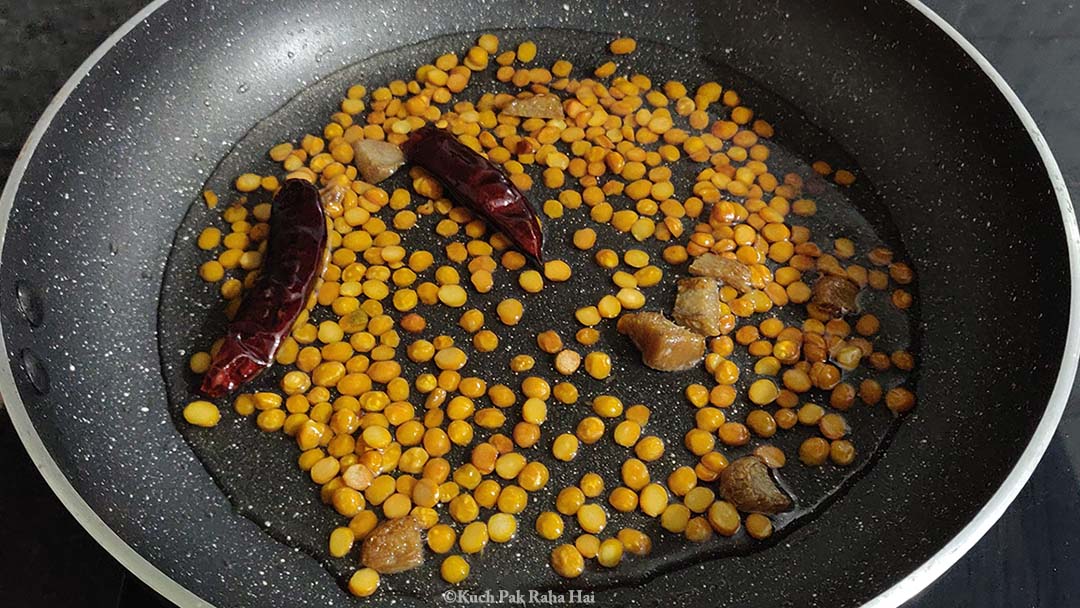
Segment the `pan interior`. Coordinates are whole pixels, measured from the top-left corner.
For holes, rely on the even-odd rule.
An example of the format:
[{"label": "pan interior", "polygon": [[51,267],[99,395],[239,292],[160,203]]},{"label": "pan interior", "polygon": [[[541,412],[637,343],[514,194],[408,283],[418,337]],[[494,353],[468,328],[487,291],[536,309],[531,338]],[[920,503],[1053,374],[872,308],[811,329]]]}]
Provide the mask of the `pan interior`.
[{"label": "pan interior", "polygon": [[[164,277],[159,314],[160,355],[174,422],[238,513],[256,522],[277,540],[307,553],[343,582],[356,567],[356,551],[341,560],[328,556],[328,532],[348,522],[320,501],[318,489],[295,464],[300,452],[289,436],[259,432],[252,419],[238,416],[227,401],[219,402],[224,421],[211,430],[185,424],[179,412],[194,397],[198,379],[186,366],[189,355],[208,348],[224,329],[224,304],[216,285],[202,282],[195,269],[211,256],[194,245],[205,226],[229,227],[199,199],[194,201],[177,232]],[[663,480],[675,467],[697,461],[683,446],[683,434],[693,426],[694,409],[682,396],[688,383],[714,384],[703,368],[670,375],[644,368],[636,350],[607,320],[600,325],[601,341],[594,347],[613,355],[613,377],[599,382],[580,371],[569,379],[580,389],[581,400],[572,406],[550,402],[541,442],[524,455],[547,464],[552,478],[544,489],[533,494],[519,520],[518,537],[508,546],[490,545],[483,554],[471,556],[471,584],[481,588],[557,589],[568,585],[546,565],[553,544],[534,535],[532,525],[540,511],[553,510],[555,494],[590,470],[602,474],[608,491],[619,484],[619,464],[632,453],[610,441],[612,422],[601,442],[583,448],[571,464],[553,460],[550,441],[592,413],[588,403],[599,394],[614,394],[627,404],[644,403],[654,412],[644,432],[664,439],[665,455],[649,467],[654,480]],[[777,128],[768,163],[776,175],[792,171],[807,178],[806,193],[817,201],[818,214],[792,221],[810,227],[813,240],[828,252],[835,238],[846,237],[856,242],[855,262],[868,266],[866,251],[885,245],[907,259],[880,196],[841,147],[790,104],[732,68],[667,45],[642,41],[633,55],[618,59],[619,75],[646,74],[656,87],[672,78],[692,88],[710,79],[739,92],[745,104]],[[610,227],[590,221],[585,206],[545,223],[547,257],[567,260],[575,276],[565,284],[547,284],[541,294],[525,294],[516,284],[516,272],[496,271],[496,287],[486,295],[470,290],[467,308],[480,308],[501,343],[492,353],[470,352],[469,364],[460,372],[516,388],[527,374],[556,380],[551,356],[538,351],[535,334],[553,328],[571,347],[577,328],[572,311],[616,290],[607,271],[591,261],[592,253],[599,247],[644,249],[657,261],[666,243],[650,240],[640,244]],[[806,468],[796,458],[798,445],[817,431],[801,426],[740,448],[718,448],[732,460],[767,442],[782,448],[789,457],[779,476],[797,500],[797,510],[774,521],[777,531],[768,542],[753,541],[743,532],[694,545],[640,513],[622,514],[611,511],[603,539],[626,525],[647,532],[655,543],[651,557],[631,559],[611,571],[591,563],[585,575],[569,584],[597,589],[639,584],[662,571],[771,546],[820,512],[873,465],[899,423],[883,406],[857,404],[846,414],[859,455],[853,466]],[[223,206],[240,198],[230,185],[241,172],[282,175],[281,168],[266,157],[266,149],[282,141],[297,141],[306,133],[319,133],[350,84],[364,84],[370,91],[392,80],[410,78],[414,68],[447,51],[462,54],[475,41],[475,33],[441,37],[373,56],[314,84],[250,130],[221,161],[204,186],[220,195]],[[534,39],[540,51],[534,65],[549,66],[556,58],[571,60],[580,79],[606,59],[609,36],[570,30],[540,29],[498,31],[504,47]],[[883,321],[876,350],[916,349],[917,306],[903,314],[890,305],[887,291],[863,290],[861,307]],[[384,577],[382,590],[427,598],[446,589],[429,554],[428,565],[408,575]],[[456,324],[463,309],[420,305],[430,336],[444,333],[464,344],[472,338]],[[686,271],[658,262],[665,271],[662,283],[645,290],[648,310],[671,311],[677,281]],[[743,372],[737,385],[740,397],[726,413],[729,420],[741,420],[753,406],[744,397],[753,375],[753,359],[739,346],[732,357]],[[434,233],[435,214],[402,235],[406,250],[424,248],[438,255],[448,242]],[[814,175],[808,163],[820,159],[855,172],[860,181],[842,189]],[[520,325],[508,328],[497,321],[494,305],[507,296],[523,300],[526,312]],[[480,92],[511,91],[510,85],[497,82],[491,70],[477,75],[459,99],[476,99]],[[689,196],[695,174],[707,164],[674,163],[676,197]],[[872,375],[887,388],[912,380],[896,372],[872,373],[864,366],[844,376],[852,384]],[[573,231],[587,226],[598,230],[597,248],[581,253],[570,244]],[[526,194],[536,207],[558,194],[543,187],[539,167],[526,167],[536,185]],[[537,357],[534,371],[517,375],[508,369],[509,358],[523,352]],[[277,365],[244,391],[274,390],[285,369]],[[408,379],[435,369],[408,363],[403,349],[414,337],[404,334],[398,358]],[[798,305],[754,316],[755,322],[774,314],[789,323],[801,321]],[[447,457],[453,466],[468,459],[468,449],[456,447]],[[802,399],[827,406],[829,394],[814,391]],[[381,186],[408,188],[407,177],[399,174]],[[270,201],[269,193],[257,192],[247,197],[247,205]],[[508,433],[519,419],[515,406],[500,432]],[[617,209],[633,207],[628,198],[608,197]],[[580,532],[570,517],[563,542]],[[320,307],[313,318],[330,318],[331,312]],[[476,443],[487,435],[478,427]],[[434,267],[418,280],[430,280]]]}]

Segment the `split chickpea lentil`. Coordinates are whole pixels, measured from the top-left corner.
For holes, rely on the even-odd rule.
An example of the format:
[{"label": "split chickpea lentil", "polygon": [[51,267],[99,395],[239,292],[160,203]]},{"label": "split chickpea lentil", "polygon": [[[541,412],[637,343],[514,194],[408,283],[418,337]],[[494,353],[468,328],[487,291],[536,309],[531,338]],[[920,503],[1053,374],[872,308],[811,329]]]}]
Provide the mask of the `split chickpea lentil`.
[{"label": "split chickpea lentil", "polygon": [[[914,407],[915,393],[865,378],[857,388],[841,380],[864,361],[875,371],[914,369],[911,353],[875,351],[871,341],[883,327],[878,316],[864,314],[853,324],[814,313],[799,327],[768,316],[755,325],[750,317],[812,300],[811,274],[832,274],[881,292],[896,284],[888,299],[901,312],[913,306],[913,270],[883,247],[868,252],[869,268],[850,262],[858,253],[855,241],[838,237],[826,254],[792,218],[815,215],[818,205],[803,195],[804,178],[796,174],[774,175],[768,167],[771,126],[746,107],[736,92],[709,81],[692,90],[676,80],[656,85],[645,75],[615,76],[619,66],[612,60],[577,78],[569,61],[527,68],[542,53],[531,40],[499,53],[499,38],[485,33],[461,58],[451,53],[417,69],[414,78],[374,89],[353,85],[321,133],[272,147],[268,155],[291,177],[318,183],[331,227],[328,266],[310,302],[334,314],[316,325],[309,306],[275,355],[276,363],[296,367],[281,378],[279,391],[237,395],[232,408],[267,432],[281,431],[298,441],[298,466],[320,485],[322,499],[349,521],[329,534],[330,555],[347,557],[383,520],[413,516],[420,523],[446,583],[458,584],[470,574],[469,556],[520,535],[518,518],[534,494],[548,487],[550,471],[527,450],[545,444],[557,461],[569,462],[607,435],[628,452],[616,481],[588,471],[573,485],[561,489],[527,532],[555,542],[576,527],[582,534],[553,548],[549,563],[561,577],[579,577],[593,558],[605,569],[651,552],[651,536],[633,528],[611,526],[609,515],[640,511],[658,520],[658,528],[696,543],[744,530],[758,540],[774,533],[770,519],[754,512],[744,517],[710,487],[729,464],[724,452],[803,424],[818,431],[797,448],[802,464],[850,466],[857,457],[847,418],[803,398],[812,390],[828,392],[828,406],[846,412],[857,399],[901,414]],[[501,166],[522,191],[534,187],[526,166],[542,166],[542,184],[559,192],[542,207],[553,222],[580,208],[601,229],[627,236],[626,249],[596,248],[599,232],[590,226],[573,231],[571,245],[610,275],[611,292],[575,310],[577,346],[550,330],[535,336],[545,361],[523,353],[510,357],[509,368],[520,375],[547,365],[566,380],[552,384],[540,376],[523,377],[519,391],[470,375],[471,357],[451,335],[431,335],[423,306],[463,309],[458,322],[478,354],[499,351],[501,330],[521,324],[530,298],[576,277],[571,263],[553,258],[537,269],[471,212],[447,199],[438,181],[418,169],[409,170],[410,189],[386,190],[359,179],[352,145],[364,138],[402,144],[409,132],[429,122],[448,127],[467,145]],[[676,266],[708,253],[738,261],[749,270],[749,289],[720,288],[720,335],[710,339],[704,365],[715,385],[688,384],[684,397],[695,409],[692,427],[676,447],[697,460],[663,476],[657,464],[670,447],[647,429],[651,410],[605,393],[584,400],[573,380],[579,372],[603,382],[616,372],[611,356],[599,346],[602,327],[646,305],[665,274],[659,263]],[[230,319],[261,266],[269,231],[270,203],[247,206],[243,197],[220,211],[230,231],[208,226],[196,238],[199,249],[217,254],[197,269],[202,280],[219,285]],[[499,112],[513,95],[485,93],[476,102],[452,100],[468,86],[471,75],[490,68],[499,81],[533,93],[560,92],[565,118],[546,120]],[[729,419],[743,371],[730,358],[737,343],[756,358],[745,398],[756,407],[741,421]],[[447,240],[444,265],[434,252],[408,249],[406,236],[426,216],[434,216],[436,233]],[[550,401],[591,410],[571,432],[544,431]],[[222,417],[216,405],[200,399],[185,406],[182,417],[193,426],[213,427]],[[233,184],[245,197],[278,190],[279,177],[244,173]],[[354,571],[347,588],[362,598],[377,591],[380,573],[367,567]],[[703,164],[688,192],[676,192],[670,166],[681,160]],[[477,297],[507,282],[510,273],[520,293],[482,311]],[[854,173],[818,161],[812,169],[843,187],[855,181]],[[785,453],[765,443],[752,452],[772,469],[786,466]],[[193,373],[206,372],[216,345],[188,360]],[[608,48],[616,57],[636,52],[634,38],[618,38]],[[435,368],[409,380],[397,358]],[[668,243],[657,260],[633,244],[651,240]],[[466,451],[465,461],[452,465],[455,446]],[[205,191],[206,206],[217,208],[219,196]],[[509,436],[498,431],[518,417]]]}]

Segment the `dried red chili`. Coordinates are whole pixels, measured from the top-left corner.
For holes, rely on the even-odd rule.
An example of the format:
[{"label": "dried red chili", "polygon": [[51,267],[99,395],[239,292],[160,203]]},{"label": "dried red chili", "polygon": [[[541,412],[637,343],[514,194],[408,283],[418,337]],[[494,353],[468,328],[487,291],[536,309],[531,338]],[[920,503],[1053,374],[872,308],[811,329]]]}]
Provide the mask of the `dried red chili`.
[{"label": "dried red chili", "polygon": [[445,186],[455,200],[478,213],[506,235],[514,244],[537,263],[542,263],[542,245],[543,235],[537,214],[527,199],[498,167],[460,142],[450,132],[428,125],[414,132],[402,146],[406,159],[429,172]]},{"label": "dried red chili", "polygon": [[289,179],[275,196],[270,223],[269,242],[260,274],[255,284],[245,295],[235,316],[228,326],[222,346],[214,356],[199,390],[208,397],[221,397],[254,378],[273,363],[275,353],[306,305],[310,291],[324,267],[324,254],[327,241],[327,228],[318,190],[305,180]]}]

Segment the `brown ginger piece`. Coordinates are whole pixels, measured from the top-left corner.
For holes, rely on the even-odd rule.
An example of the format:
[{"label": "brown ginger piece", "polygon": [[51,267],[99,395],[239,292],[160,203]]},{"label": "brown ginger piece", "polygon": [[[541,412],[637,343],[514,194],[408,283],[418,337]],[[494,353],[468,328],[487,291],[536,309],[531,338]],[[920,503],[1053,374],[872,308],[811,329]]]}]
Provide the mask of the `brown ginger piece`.
[{"label": "brown ginger piece", "polygon": [[411,514],[401,518],[388,520],[376,527],[364,540],[361,553],[361,561],[364,566],[371,568],[382,574],[389,574],[409,570],[422,564],[424,560],[424,544],[419,523]]},{"label": "brown ginger piece", "polygon": [[711,277],[720,280],[723,285],[729,285],[741,293],[748,293],[753,289],[751,272],[748,266],[736,260],[727,258],[715,253],[707,252],[695,258],[688,268],[691,275]]},{"label": "brown ginger piece", "polygon": [[503,113],[513,116],[528,118],[555,119],[564,119],[564,113],[561,100],[558,96],[548,93],[542,93],[526,98],[516,98],[507,103],[502,109]]},{"label": "brown ginger piece", "polygon": [[830,275],[822,275],[814,284],[812,290],[812,304],[825,314],[836,317],[843,316],[857,309],[857,297],[860,289],[856,284],[846,278]]},{"label": "brown ginger piece", "polygon": [[677,293],[673,311],[673,318],[680,324],[704,336],[715,336],[721,334],[719,284],[715,279],[707,277],[691,277],[678,280]]},{"label": "brown ginger piece", "polygon": [[617,326],[619,332],[629,336],[631,340],[641,352],[643,361],[647,366],[660,371],[681,371],[692,368],[704,357],[705,343],[704,337],[675,323],[656,312],[637,313],[625,314],[619,319]]},{"label": "brown ginger piece", "polygon": [[756,457],[748,456],[737,459],[729,464],[720,474],[720,493],[722,497],[732,503],[741,511],[751,513],[762,513],[773,514],[785,511],[793,507],[790,498],[782,492],[771,478],[766,464]]},{"label": "brown ginger piece", "polygon": [[389,142],[369,139],[362,139],[354,142],[354,162],[363,180],[371,184],[376,184],[388,178],[404,164],[405,159],[400,147]]}]

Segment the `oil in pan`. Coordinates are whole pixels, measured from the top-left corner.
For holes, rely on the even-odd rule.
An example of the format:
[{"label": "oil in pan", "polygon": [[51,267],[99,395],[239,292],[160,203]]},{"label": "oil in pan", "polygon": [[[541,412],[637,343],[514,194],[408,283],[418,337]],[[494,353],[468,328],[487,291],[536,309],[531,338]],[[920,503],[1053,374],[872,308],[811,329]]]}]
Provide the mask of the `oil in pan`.
[{"label": "oil in pan", "polygon": [[[777,477],[795,501],[794,509],[773,518],[774,534],[766,541],[753,540],[744,529],[730,537],[715,536],[697,544],[662,529],[658,518],[612,510],[606,494],[619,484],[621,463],[634,453],[610,440],[617,420],[610,421],[600,442],[581,446],[573,462],[558,462],[551,454],[551,441],[561,433],[572,433],[582,418],[593,414],[589,404],[597,395],[614,395],[626,404],[645,404],[652,413],[642,432],[662,439],[664,455],[648,465],[654,480],[663,483],[674,469],[698,461],[684,446],[684,433],[694,427],[695,409],[684,396],[688,383],[716,384],[701,365],[683,373],[663,373],[645,367],[637,350],[610,320],[599,323],[600,340],[590,348],[574,343],[576,310],[616,291],[609,271],[592,259],[598,248],[641,249],[664,270],[660,283],[646,289],[646,310],[671,311],[678,279],[687,276],[685,264],[673,268],[661,260],[666,243],[651,238],[639,243],[608,225],[591,221],[584,206],[555,219],[544,217],[546,258],[568,261],[574,275],[566,283],[548,283],[540,293],[527,294],[517,285],[517,274],[498,269],[493,290],[483,295],[470,290],[465,308],[420,305],[430,335],[447,334],[459,343],[471,344],[472,336],[458,326],[460,314],[468,308],[481,309],[500,343],[493,352],[478,352],[465,345],[470,360],[461,373],[517,389],[525,376],[538,375],[553,383],[563,379],[553,368],[553,356],[538,349],[536,335],[550,329],[581,353],[599,349],[612,357],[611,377],[599,381],[580,371],[569,378],[581,395],[574,405],[549,401],[540,443],[521,453],[546,465],[552,477],[543,489],[529,495],[527,507],[518,516],[517,536],[505,546],[490,545],[483,553],[468,556],[472,573],[466,584],[479,588],[518,589],[604,588],[642,583],[656,573],[723,556],[759,550],[783,539],[843,493],[886,446],[898,420],[881,404],[869,407],[858,401],[845,415],[858,456],[851,466],[804,467],[797,459],[799,444],[817,433],[817,426],[797,426],[766,439],[755,437],[744,447],[717,446],[731,461],[768,442],[789,456]],[[357,565],[357,548],[344,559],[330,557],[326,541],[331,530],[348,522],[320,500],[319,489],[296,464],[300,452],[293,439],[280,433],[264,433],[224,404],[222,423],[210,430],[189,427],[179,412],[193,397],[197,378],[187,367],[188,356],[209,346],[224,330],[223,302],[216,285],[201,281],[194,271],[207,255],[193,245],[203,227],[221,224],[220,213],[196,200],[179,228],[165,276],[159,317],[161,356],[174,419],[193,449],[237,510],[282,542],[308,553],[344,583]],[[868,266],[866,251],[887,246],[902,260],[905,254],[873,187],[864,178],[843,189],[817,177],[809,162],[820,157],[859,173],[844,150],[789,105],[734,70],[658,43],[641,43],[635,54],[617,57],[619,74],[646,73],[657,85],[670,78],[693,86],[712,79],[739,92],[744,102],[777,128],[769,144],[769,168],[776,175],[795,173],[805,177],[804,192],[816,202],[816,214],[791,220],[809,228],[814,241],[827,251],[838,237],[852,240],[857,253],[852,261]],[[231,186],[239,173],[280,174],[282,169],[266,157],[266,149],[320,130],[323,118],[335,111],[346,88],[359,82],[371,90],[392,80],[411,77],[413,69],[442,53],[462,53],[477,37],[471,34],[445,37],[384,53],[350,66],[313,85],[251,129],[218,166],[204,186],[222,196],[222,206],[237,198]],[[628,558],[612,570],[590,562],[581,578],[562,580],[548,565],[550,552],[558,542],[571,542],[580,531],[571,516],[560,541],[542,540],[533,529],[538,514],[554,510],[555,495],[590,471],[602,475],[606,491],[594,500],[609,512],[603,539],[626,526],[646,532],[654,542],[650,556]],[[565,58],[584,74],[607,59],[608,35],[557,30],[497,31],[506,44],[533,39],[539,49],[538,66]],[[916,351],[917,305],[901,312],[889,302],[889,291],[862,290],[861,311],[875,315],[882,325],[874,349]],[[408,575],[383,577],[380,590],[429,600],[447,588],[436,568],[442,557],[429,555],[425,567]],[[417,280],[430,280],[448,241],[434,232],[440,215],[432,214],[401,235],[406,250],[425,249],[436,254],[436,264]],[[739,345],[729,357],[743,371],[735,386],[739,398],[723,412],[728,420],[742,420],[755,406],[744,397],[754,375],[754,359]],[[855,385],[872,376],[886,389],[914,379],[896,368],[881,373],[864,365],[844,375],[844,381]],[[688,196],[702,164],[673,163],[675,197]],[[462,98],[475,99],[479,92],[513,91],[493,78],[493,69],[475,74]],[[525,304],[521,323],[510,327],[497,321],[496,304],[513,297]],[[535,184],[526,194],[537,208],[559,194],[544,187],[538,165],[524,167]],[[798,328],[806,317],[804,307],[791,305],[752,317],[754,324],[771,315]],[[245,391],[275,390],[285,367],[276,365]],[[597,231],[596,246],[583,252],[572,245],[574,230],[587,227]],[[522,374],[511,371],[507,361],[521,353],[534,357],[537,366]],[[405,379],[433,370],[399,355]],[[454,447],[446,457],[453,467],[468,460],[470,447]],[[499,432],[508,433],[520,419],[520,404],[506,409],[507,420]],[[815,389],[799,399],[828,407],[829,393]],[[388,190],[410,187],[404,170],[380,186]],[[266,192],[249,194],[248,207],[271,200]],[[323,306],[313,312],[313,323],[334,316]],[[633,207],[626,197],[608,197],[617,209]],[[473,445],[491,433],[478,427]],[[414,338],[405,334],[399,352]],[[481,520],[495,511],[482,508]]]}]

